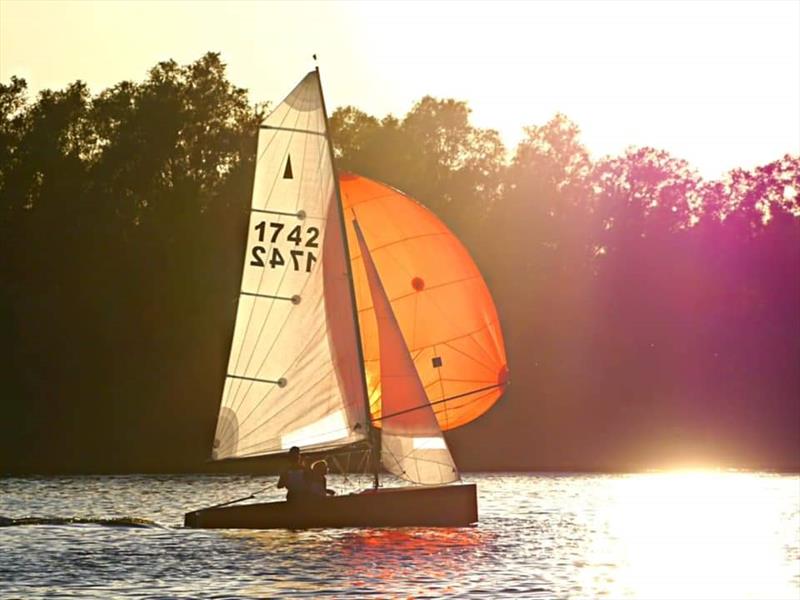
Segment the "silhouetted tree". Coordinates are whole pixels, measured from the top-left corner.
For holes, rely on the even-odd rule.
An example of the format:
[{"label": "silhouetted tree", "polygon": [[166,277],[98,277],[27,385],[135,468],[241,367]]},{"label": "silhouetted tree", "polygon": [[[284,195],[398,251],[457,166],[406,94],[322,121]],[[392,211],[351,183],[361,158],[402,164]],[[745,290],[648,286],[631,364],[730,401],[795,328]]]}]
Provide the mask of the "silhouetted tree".
[{"label": "silhouetted tree", "polygon": [[465,102],[425,97],[415,105],[402,121],[390,115],[380,120],[350,106],[336,110],[330,118],[333,139],[336,145],[340,168],[353,171],[397,187],[425,204],[457,230],[483,217],[498,197],[504,165],[503,158],[505,151],[497,131],[477,128],[469,124],[469,110]]},{"label": "silhouetted tree", "polygon": [[[336,110],[330,119],[338,166],[393,185],[435,210],[472,250],[493,292],[505,330],[513,383],[504,400],[484,418],[448,436],[465,468],[639,468],[697,454],[730,465],[798,467],[800,406],[800,157],[788,155],[752,170],[736,169],[717,181],[704,181],[687,162],[654,148],[631,148],[622,155],[591,160],[576,125],[562,114],[528,129],[510,161],[496,131],[472,126],[466,102],[423,97],[404,117],[376,117],[350,106]],[[28,99],[26,81],[15,77],[0,86],[0,368],[5,413],[0,434],[0,471],[61,470],[171,470],[204,468],[227,357],[245,241],[257,128],[264,106],[250,104],[245,91],[229,83],[219,55],[208,54],[191,64],[158,63],[143,82],[122,82],[93,96],[81,81]]]}]

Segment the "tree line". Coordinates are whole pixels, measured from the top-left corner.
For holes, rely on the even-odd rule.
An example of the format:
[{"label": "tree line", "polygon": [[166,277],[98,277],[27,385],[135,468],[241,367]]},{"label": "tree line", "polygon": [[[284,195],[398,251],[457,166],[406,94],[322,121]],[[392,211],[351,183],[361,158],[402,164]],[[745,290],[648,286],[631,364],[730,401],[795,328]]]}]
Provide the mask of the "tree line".
[{"label": "tree line", "polygon": [[[424,97],[403,117],[370,115],[355,107],[340,107],[329,118],[338,166],[395,186],[434,210],[471,250],[493,292],[506,336],[512,383],[504,399],[483,418],[447,436],[462,467],[469,469],[628,469],[695,461],[737,466],[796,468],[800,461],[800,203],[800,157],[787,155],[754,169],[735,169],[719,180],[705,181],[689,163],[656,148],[630,148],[619,156],[593,158],[581,142],[579,127],[563,115],[525,129],[525,139],[509,154],[496,131],[472,126],[467,102]],[[29,98],[23,79],[0,82],[0,359],[5,410],[0,445],[0,471],[170,471],[205,469],[235,310],[253,172],[257,126],[267,107],[250,101],[245,90],[230,83],[219,55],[210,53],[191,64],[158,63],[143,82],[122,82],[93,96],[82,81]]]}]

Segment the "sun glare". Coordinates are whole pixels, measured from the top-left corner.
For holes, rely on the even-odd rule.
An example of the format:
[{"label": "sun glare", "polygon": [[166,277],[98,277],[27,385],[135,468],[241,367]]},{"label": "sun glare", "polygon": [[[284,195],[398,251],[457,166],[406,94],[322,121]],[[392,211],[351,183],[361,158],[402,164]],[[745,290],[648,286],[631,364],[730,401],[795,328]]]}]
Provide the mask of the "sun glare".
[{"label": "sun glare", "polygon": [[[593,548],[595,564],[607,562],[619,565],[612,582],[590,581],[595,574],[588,570],[586,589],[606,588],[615,597],[664,598],[796,598],[796,591],[786,582],[800,579],[800,565],[787,561],[782,551],[796,541],[800,527],[800,509],[796,500],[789,505],[797,508],[792,515],[782,514],[776,499],[791,494],[800,497],[795,481],[779,481],[767,475],[701,471],[683,471],[637,475],[609,481],[607,512],[598,516],[598,527],[603,527],[602,544]],[[789,487],[776,497],[774,486],[784,484]],[[609,539],[618,541],[611,548],[608,544]]]}]

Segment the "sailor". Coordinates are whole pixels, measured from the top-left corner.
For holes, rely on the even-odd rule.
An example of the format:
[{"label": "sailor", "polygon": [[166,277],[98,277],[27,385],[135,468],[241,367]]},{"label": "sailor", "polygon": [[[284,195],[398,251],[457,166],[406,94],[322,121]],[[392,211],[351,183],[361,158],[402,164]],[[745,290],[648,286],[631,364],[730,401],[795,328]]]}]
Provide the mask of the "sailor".
[{"label": "sailor", "polygon": [[280,473],[279,479],[277,485],[278,488],[286,488],[288,501],[295,500],[307,495],[309,491],[308,472],[300,453],[300,449],[295,445],[289,449],[288,458],[289,464],[285,470]]},{"label": "sailor", "polygon": [[335,491],[327,488],[326,474],[328,473],[327,461],[323,460],[315,461],[311,466],[311,470],[307,474],[310,495],[314,496],[323,497],[327,495],[335,495]]}]

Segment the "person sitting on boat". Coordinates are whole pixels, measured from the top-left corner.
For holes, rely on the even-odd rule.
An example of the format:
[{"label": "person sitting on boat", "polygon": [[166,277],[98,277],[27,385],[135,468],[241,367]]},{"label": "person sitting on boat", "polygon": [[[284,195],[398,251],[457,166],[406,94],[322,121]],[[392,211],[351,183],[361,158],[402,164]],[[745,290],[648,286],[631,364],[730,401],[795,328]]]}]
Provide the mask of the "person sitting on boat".
[{"label": "person sitting on boat", "polygon": [[277,488],[287,488],[287,500],[294,500],[309,494],[308,470],[301,456],[299,447],[294,446],[290,448],[288,455],[289,464],[287,468],[281,472],[278,481]]},{"label": "person sitting on boat", "polygon": [[318,496],[335,495],[335,491],[327,488],[326,474],[328,473],[327,461],[323,460],[315,461],[311,466],[311,470],[308,474],[309,493],[313,496]]}]

